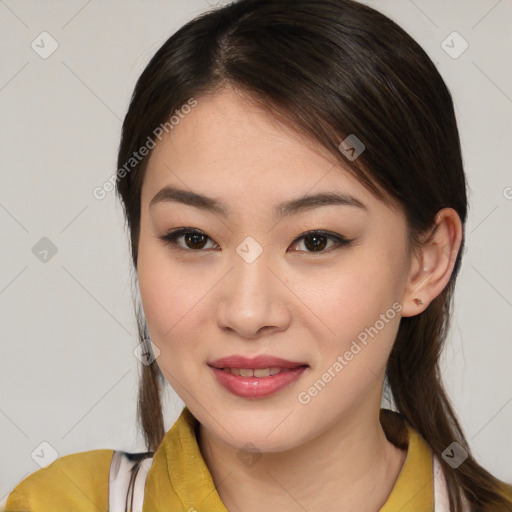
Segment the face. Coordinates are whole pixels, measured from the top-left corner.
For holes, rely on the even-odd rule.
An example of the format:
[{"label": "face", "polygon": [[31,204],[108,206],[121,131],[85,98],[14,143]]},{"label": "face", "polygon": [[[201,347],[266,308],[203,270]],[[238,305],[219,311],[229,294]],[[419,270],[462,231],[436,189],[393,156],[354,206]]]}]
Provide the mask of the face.
[{"label": "face", "polygon": [[[397,332],[409,265],[405,219],[399,210],[388,207],[362,186],[332,155],[300,137],[239,94],[227,89],[208,97],[197,98],[196,105],[155,148],[149,160],[142,191],[138,267],[140,294],[151,340],[161,350],[157,362],[167,380],[208,433],[237,450],[250,441],[262,451],[273,452],[294,448],[341,424],[348,428],[379,411],[385,366]],[[251,358],[265,354],[308,366],[292,372],[294,377],[277,390],[254,377],[234,385],[238,392],[226,389],[209,363],[234,354]],[[304,197],[320,194],[337,194],[341,200],[294,203],[295,207],[278,207]],[[212,201],[191,201],[192,193],[209,197]],[[169,192],[171,188],[186,191],[189,196]],[[244,380],[225,374],[223,381]],[[277,382],[273,376],[264,380]]]}]

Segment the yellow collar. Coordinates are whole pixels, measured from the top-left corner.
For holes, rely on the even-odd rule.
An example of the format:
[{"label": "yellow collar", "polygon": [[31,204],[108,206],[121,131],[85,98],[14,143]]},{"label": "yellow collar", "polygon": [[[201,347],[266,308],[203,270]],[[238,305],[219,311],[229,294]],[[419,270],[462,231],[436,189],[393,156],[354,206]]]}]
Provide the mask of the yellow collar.
[{"label": "yellow collar", "polygon": [[[145,491],[144,512],[159,510],[163,503],[167,510],[195,510],[199,512],[228,512],[216,489],[210,472],[201,454],[196,437],[197,421],[188,408],[184,407],[183,411],[172,427],[166,434],[154,456],[153,463],[148,475]],[[385,409],[381,409],[381,423],[388,439],[398,446],[408,447],[407,458],[388,499],[379,512],[395,512],[399,510],[413,510],[417,512],[433,512],[433,494],[432,450],[417,431],[403,421],[399,415]]]}]

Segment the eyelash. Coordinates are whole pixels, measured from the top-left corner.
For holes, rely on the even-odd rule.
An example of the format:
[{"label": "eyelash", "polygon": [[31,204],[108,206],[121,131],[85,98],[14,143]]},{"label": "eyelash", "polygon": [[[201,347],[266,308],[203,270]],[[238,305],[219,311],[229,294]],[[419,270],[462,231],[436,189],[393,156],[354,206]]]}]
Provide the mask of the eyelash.
[{"label": "eyelash", "polygon": [[[319,251],[293,251],[296,252],[304,252],[308,254],[320,254],[329,252],[334,249],[338,249],[350,245],[354,240],[350,240],[334,233],[322,230],[313,230],[302,234],[293,241],[291,245],[295,245],[301,240],[309,236],[319,236],[327,238],[334,241],[337,244],[327,249]],[[167,245],[173,244],[173,249],[185,252],[205,252],[205,249],[193,249],[180,247],[177,243],[177,239],[187,234],[193,234],[202,235],[213,242],[213,240],[209,237],[204,232],[194,228],[187,228],[183,227],[169,232],[165,235],[157,236]]]}]

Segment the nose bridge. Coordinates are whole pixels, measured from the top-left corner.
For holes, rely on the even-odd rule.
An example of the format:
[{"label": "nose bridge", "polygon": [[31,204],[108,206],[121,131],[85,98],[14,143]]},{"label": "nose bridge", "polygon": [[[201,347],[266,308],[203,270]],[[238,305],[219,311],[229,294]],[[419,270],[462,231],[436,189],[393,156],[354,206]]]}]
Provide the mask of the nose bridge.
[{"label": "nose bridge", "polygon": [[233,307],[238,303],[243,308],[250,308],[251,312],[247,311],[248,314],[256,315],[266,309],[274,296],[276,292],[276,278],[268,268],[272,265],[270,249],[265,249],[252,237],[248,237],[237,246],[235,255],[233,255],[233,270],[230,277],[230,284],[231,292],[229,297]]},{"label": "nose bridge", "polygon": [[233,267],[226,278],[217,307],[217,321],[220,328],[229,328],[246,337],[254,336],[265,327],[284,329],[289,320],[289,316],[285,298],[286,288],[272,269],[274,266],[271,248],[264,249],[254,237],[247,237],[236,247],[236,252],[233,256]]},{"label": "nose bridge", "polygon": [[233,259],[234,268],[232,278],[234,285],[237,289],[237,293],[241,293],[242,296],[246,295],[249,297],[258,294],[262,291],[262,296],[271,294],[273,285],[268,277],[273,276],[268,267],[272,264],[270,250],[269,248],[265,249],[252,237],[247,237],[244,241],[240,243],[236,249],[236,255]]}]

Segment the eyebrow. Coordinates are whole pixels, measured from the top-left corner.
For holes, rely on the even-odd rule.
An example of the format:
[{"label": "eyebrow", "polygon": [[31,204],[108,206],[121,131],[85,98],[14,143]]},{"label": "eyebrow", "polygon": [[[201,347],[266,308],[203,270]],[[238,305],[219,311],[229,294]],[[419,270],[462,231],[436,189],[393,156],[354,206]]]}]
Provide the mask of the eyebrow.
[{"label": "eyebrow", "polygon": [[[324,192],[311,195],[307,195],[291,200],[283,202],[276,206],[276,216],[281,217],[295,215],[316,208],[326,206],[351,206],[367,210],[367,207],[359,200],[349,195],[335,192]],[[170,186],[166,186],[157,193],[150,202],[149,207],[161,202],[176,202],[221,215],[225,217],[229,216],[230,210],[219,200],[194,192]]]}]

